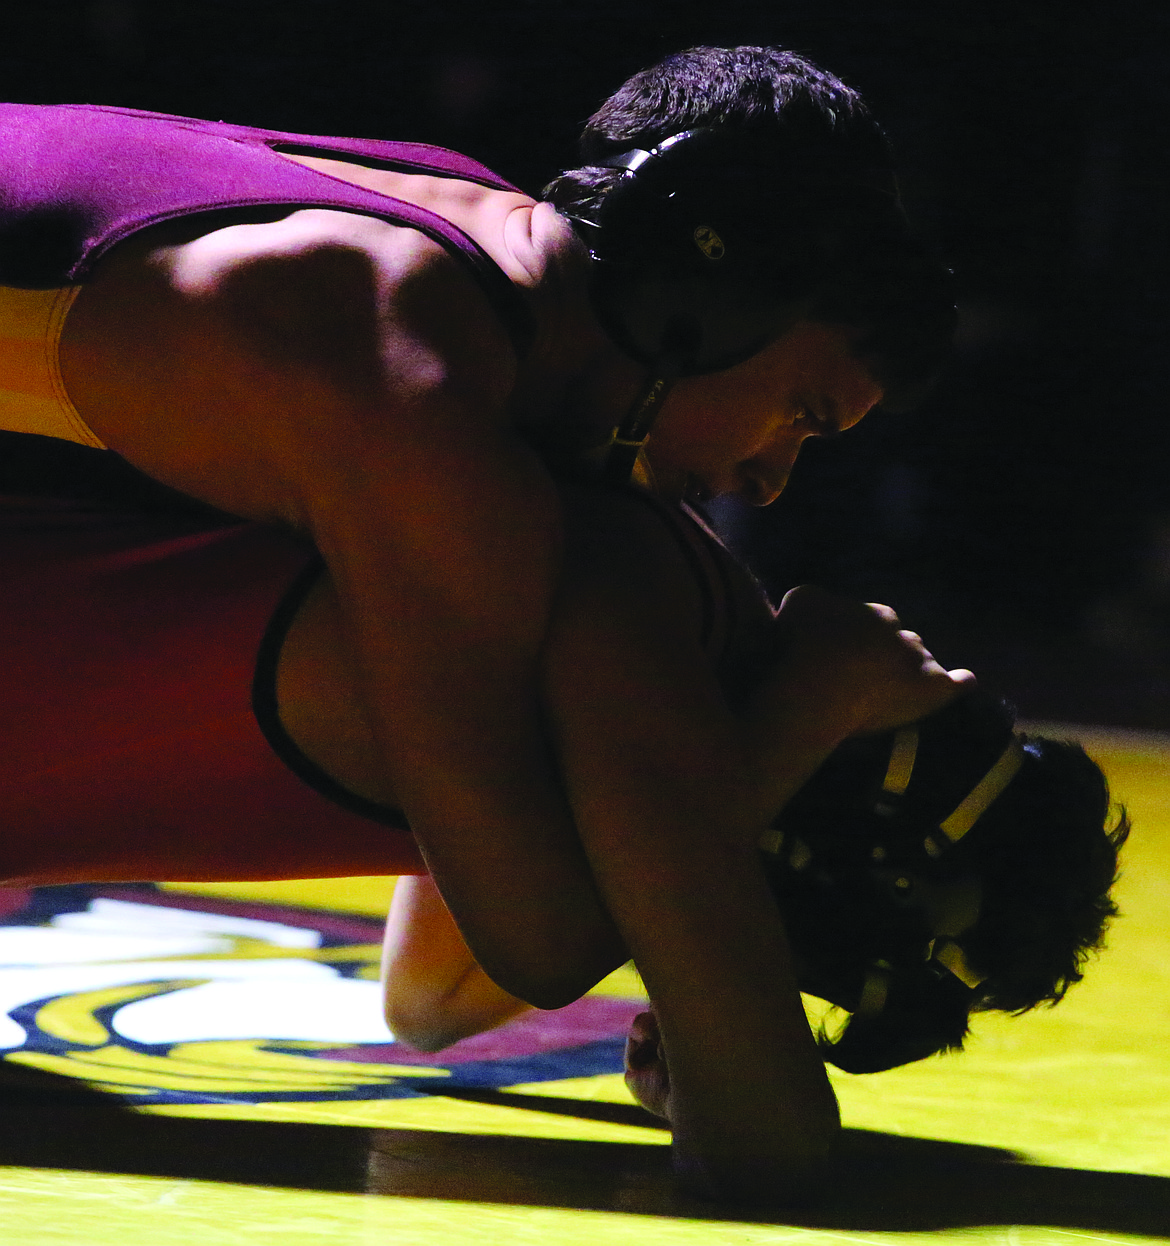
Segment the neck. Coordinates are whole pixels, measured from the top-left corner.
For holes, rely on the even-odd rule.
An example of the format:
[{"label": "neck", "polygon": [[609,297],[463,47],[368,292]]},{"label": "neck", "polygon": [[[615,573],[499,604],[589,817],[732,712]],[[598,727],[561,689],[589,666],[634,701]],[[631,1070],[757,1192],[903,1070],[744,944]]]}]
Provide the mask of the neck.
[{"label": "neck", "polygon": [[586,300],[582,298],[542,327],[537,343],[518,374],[513,407],[515,419],[551,463],[568,465],[581,454],[606,442],[646,384],[645,369],[622,353],[600,329]]},{"label": "neck", "polygon": [[567,220],[545,203],[538,203],[529,211],[512,212],[505,227],[506,248],[526,272],[520,283],[529,294],[537,325],[537,340],[518,370],[511,408],[512,419],[550,463],[568,465],[583,452],[606,441],[645,383],[643,369],[623,355],[602,330],[594,314],[589,292],[594,268],[589,253]]}]

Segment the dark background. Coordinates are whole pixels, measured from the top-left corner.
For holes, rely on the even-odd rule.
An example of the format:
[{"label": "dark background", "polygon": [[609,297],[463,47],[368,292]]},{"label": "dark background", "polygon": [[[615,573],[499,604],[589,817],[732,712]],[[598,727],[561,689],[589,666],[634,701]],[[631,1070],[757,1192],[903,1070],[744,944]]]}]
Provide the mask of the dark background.
[{"label": "dark background", "polygon": [[807,451],[784,498],[759,515],[722,508],[721,518],[775,590],[806,579],[893,604],[949,664],[970,664],[1034,714],[1170,729],[1170,428],[1165,407],[1170,365],[1170,247],[1165,216],[1170,180],[1170,8],[1164,1],[999,0],[793,0],[705,5],[625,0],[510,0],[507,4],[340,0],[77,0],[53,0],[3,13],[0,54],[3,95],[15,101],[109,103],[300,131],[425,140],[467,151],[533,193],[569,160],[579,124],[625,75],[670,51],[694,43],[779,43],[807,53],[862,90],[896,143],[909,210],[958,274],[962,322],[955,364],[927,406],[910,416],[872,418],[841,442]]}]

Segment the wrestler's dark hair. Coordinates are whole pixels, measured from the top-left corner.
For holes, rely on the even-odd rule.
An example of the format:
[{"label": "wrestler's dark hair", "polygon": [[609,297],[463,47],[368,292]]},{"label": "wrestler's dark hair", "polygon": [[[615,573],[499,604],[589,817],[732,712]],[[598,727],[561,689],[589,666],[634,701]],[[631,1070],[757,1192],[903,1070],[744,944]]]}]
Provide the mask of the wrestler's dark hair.
[{"label": "wrestler's dark hair", "polygon": [[915,404],[940,369],[949,349],[956,319],[950,275],[911,234],[897,196],[888,141],[856,91],[796,53],[769,47],[696,47],[673,55],[630,78],[588,121],[578,147],[583,166],[566,172],[545,188],[544,197],[572,219],[596,222],[606,197],[624,173],[595,163],[637,148],[648,150],[671,136],[700,127],[726,128],[749,138],[757,162],[768,164],[779,191],[761,204],[760,235],[778,242],[773,255],[765,242],[759,253],[760,271],[774,270],[790,324],[802,319],[846,325],[863,331],[855,350],[884,390],[883,406],[894,410]]},{"label": "wrestler's dark hair", "polygon": [[[860,994],[870,968],[879,960],[890,970],[885,1004],[874,1018],[855,1015],[836,1041],[820,1038],[825,1058],[852,1072],[874,1071],[962,1045],[971,1011],[996,1009],[1016,1014],[1057,1001],[1082,977],[1087,958],[1102,946],[1108,922],[1118,911],[1109,894],[1117,875],[1118,851],[1130,831],[1123,808],[1110,826],[1112,806],[1105,776],[1077,743],[1026,734],[1021,768],[966,836],[936,859],[893,870],[937,882],[978,880],[983,890],[978,919],[954,940],[973,974],[984,979],[972,988],[928,960],[932,933],[910,896],[876,882],[877,868],[864,862],[870,844],[890,841],[889,816],[875,802],[890,755],[892,736],[852,741],[836,752],[789,804],[776,826],[812,845],[813,863],[795,871],[780,857],[763,855],[797,957],[808,966],[806,989],[831,999]],[[895,818],[911,841],[930,835],[994,764],[1012,735],[1014,716],[1006,704],[977,689],[919,725],[919,752],[913,775]],[[826,827],[835,827],[850,840],[858,865],[833,867],[831,842],[816,860]]]}]

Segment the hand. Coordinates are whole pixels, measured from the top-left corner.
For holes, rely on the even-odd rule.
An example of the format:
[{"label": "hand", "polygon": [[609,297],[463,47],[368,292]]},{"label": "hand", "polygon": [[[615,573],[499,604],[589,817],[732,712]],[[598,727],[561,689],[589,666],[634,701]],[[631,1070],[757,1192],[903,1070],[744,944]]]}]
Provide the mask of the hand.
[{"label": "hand", "polygon": [[652,1010],[637,1015],[631,1024],[625,1047],[625,1082],[633,1096],[644,1109],[669,1121],[670,1081],[657,1020]]},{"label": "hand", "polygon": [[874,603],[860,603],[809,585],[791,590],[783,600],[775,622],[778,661],[761,695],[780,699],[788,713],[797,712],[806,718],[810,732],[821,732],[828,740],[884,731],[925,717],[952,701],[975,678],[969,670],[946,671],[934,659],[916,633],[900,629],[898,617],[890,607]]}]

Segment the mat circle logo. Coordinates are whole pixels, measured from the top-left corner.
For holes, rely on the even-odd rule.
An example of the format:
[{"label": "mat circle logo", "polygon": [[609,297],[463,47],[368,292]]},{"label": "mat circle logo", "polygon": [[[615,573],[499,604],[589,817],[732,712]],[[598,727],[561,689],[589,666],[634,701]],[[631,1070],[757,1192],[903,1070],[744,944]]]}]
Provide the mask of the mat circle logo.
[{"label": "mat circle logo", "polygon": [[625,1030],[642,1005],[634,999],[590,995],[557,1012],[534,1012],[496,1030],[464,1040],[437,1054],[422,1054],[397,1042],[382,1018],[378,969],[382,923],[348,915],[184,896],[127,886],[46,888],[30,892],[25,908],[8,913],[0,933],[0,1058],[41,1072],[77,1078],[138,1105],[300,1102],[411,1098],[462,1089],[491,1089],[621,1072]]}]

